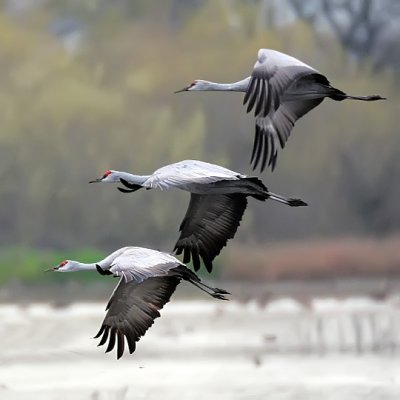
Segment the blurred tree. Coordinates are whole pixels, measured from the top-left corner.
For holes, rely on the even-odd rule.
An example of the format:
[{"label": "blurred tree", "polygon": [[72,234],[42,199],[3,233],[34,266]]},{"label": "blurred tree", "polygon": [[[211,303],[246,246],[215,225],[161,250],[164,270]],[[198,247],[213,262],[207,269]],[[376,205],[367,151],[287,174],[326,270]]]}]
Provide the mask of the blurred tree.
[{"label": "blurred tree", "polygon": [[[338,182],[340,194],[344,196],[348,205],[359,221],[362,233],[386,235],[396,232],[399,228],[400,224],[400,219],[398,214],[393,212],[395,202],[399,193],[398,176],[400,169],[398,163],[398,154],[391,152],[383,163],[377,153],[376,148],[377,143],[368,143],[358,137],[357,146],[353,147],[342,152],[340,158],[340,172]],[[364,156],[361,157],[354,157],[354,147]]]},{"label": "blurred tree", "polygon": [[[242,96],[238,94],[206,93],[172,95],[173,91],[198,78],[220,81],[234,81],[246,76],[251,70],[259,47],[270,47],[285,51],[307,61],[331,77],[334,84],[353,93],[379,93],[390,97],[390,102],[377,105],[326,102],[299,122],[274,174],[265,173],[263,179],[272,190],[288,195],[304,197],[312,206],[305,210],[288,210],[272,204],[252,204],[236,240],[260,240],[349,233],[377,233],[399,229],[396,205],[397,189],[379,205],[372,196],[367,205],[361,204],[375,184],[382,190],[395,184],[390,173],[398,143],[397,124],[398,95],[389,76],[371,74],[367,68],[357,73],[346,68],[342,50],[335,37],[324,32],[316,35],[308,24],[298,21],[282,25],[276,12],[273,25],[255,27],[254,22],[258,17],[260,2],[218,1],[190,2],[179,17],[181,22],[171,24],[169,11],[181,3],[172,1],[163,3],[138,1],[132,3],[93,1],[93,8],[75,0],[68,5],[56,2],[31,9],[18,18],[8,13],[0,14],[0,120],[0,199],[0,236],[3,245],[20,244],[27,246],[66,248],[88,246],[101,247],[106,251],[131,243],[172,248],[187,200],[184,193],[172,193],[162,196],[154,191],[124,195],[110,187],[87,185],[88,181],[110,168],[146,174],[165,164],[189,158],[199,158],[251,174],[248,161],[253,138],[253,124],[242,106]],[[61,15],[74,17],[81,21],[87,33],[87,41],[77,54],[66,52],[59,38],[47,27]],[[356,179],[362,199],[352,202],[344,195],[338,200],[337,193],[351,193]],[[374,144],[375,151],[356,145],[359,140]],[[125,12],[125,7],[137,7],[138,19]],[[344,150],[349,158],[360,157],[365,161],[340,159]],[[376,213],[375,219],[387,222],[371,222],[368,216]],[[361,178],[369,175],[377,177],[370,181]],[[375,171],[378,157],[381,173]]]},{"label": "blurred tree", "polygon": [[314,0],[310,1],[294,0],[288,0],[290,4],[298,17],[317,27],[326,21],[344,49],[357,58],[360,63],[372,60],[374,67],[378,71],[388,66],[399,73],[400,55],[397,44],[400,39],[400,30],[397,23],[400,16],[400,3],[396,0],[383,0],[379,1],[369,0]]}]

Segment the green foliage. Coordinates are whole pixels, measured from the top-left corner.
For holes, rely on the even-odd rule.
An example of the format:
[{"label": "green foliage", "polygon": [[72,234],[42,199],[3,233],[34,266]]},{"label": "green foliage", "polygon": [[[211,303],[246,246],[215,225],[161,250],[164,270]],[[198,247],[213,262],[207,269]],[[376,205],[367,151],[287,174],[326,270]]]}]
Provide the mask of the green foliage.
[{"label": "green foliage", "polygon": [[[42,250],[20,246],[9,247],[0,250],[0,287],[8,283],[17,281],[28,284],[45,283],[61,283],[73,281],[78,281],[82,283],[86,283],[95,282],[101,279],[99,275],[92,271],[85,271],[77,273],[44,273],[45,270],[57,265],[64,260],[78,260],[85,263],[90,263],[104,258],[107,255],[103,252],[93,248],[78,248],[74,250]],[[219,277],[222,270],[219,259],[214,264],[214,269],[211,275],[203,268],[198,272],[199,275],[208,278],[206,279]]]},{"label": "green foliage", "polygon": [[[84,248],[71,251],[41,250],[24,247],[10,247],[0,250],[0,286],[8,282],[17,280],[28,283],[57,281],[61,282],[73,279],[73,274],[63,273],[44,273],[45,270],[58,264],[65,259],[78,260],[82,262],[92,262],[104,258],[105,254],[95,249]],[[83,272],[80,279],[84,281],[92,281],[98,278],[95,273]]]}]

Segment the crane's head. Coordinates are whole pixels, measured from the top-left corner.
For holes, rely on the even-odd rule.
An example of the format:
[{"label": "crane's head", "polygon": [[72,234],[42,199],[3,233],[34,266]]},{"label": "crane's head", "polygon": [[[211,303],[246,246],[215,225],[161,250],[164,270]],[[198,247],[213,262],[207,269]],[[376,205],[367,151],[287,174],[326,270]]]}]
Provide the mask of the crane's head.
[{"label": "crane's head", "polygon": [[46,272],[54,271],[57,272],[71,272],[78,271],[79,269],[79,263],[75,261],[67,260],[65,260],[61,262],[61,263],[54,267],[47,269]]},{"label": "crane's head", "polygon": [[187,91],[197,91],[208,90],[210,85],[210,82],[203,80],[194,80],[192,83],[180,90],[175,91],[174,93],[177,93]]},{"label": "crane's head", "polygon": [[118,171],[111,170],[107,170],[102,176],[96,179],[89,182],[90,183],[104,182],[111,183],[119,182],[120,181],[120,177]]}]

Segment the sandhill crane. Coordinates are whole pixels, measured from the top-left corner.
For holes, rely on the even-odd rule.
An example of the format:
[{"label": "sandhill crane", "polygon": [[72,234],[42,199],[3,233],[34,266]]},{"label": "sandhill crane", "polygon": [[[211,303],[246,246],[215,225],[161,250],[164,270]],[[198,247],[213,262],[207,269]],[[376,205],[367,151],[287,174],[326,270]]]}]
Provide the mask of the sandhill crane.
[{"label": "sandhill crane", "polygon": [[106,307],[107,313],[99,331],[94,338],[100,338],[99,346],[103,345],[108,341],[106,352],[111,352],[117,343],[117,360],[123,355],[125,347],[125,337],[127,342],[129,351],[132,355],[136,348],[136,344],[152,325],[155,319],[160,316],[159,310],[167,303],[181,280],[188,281],[216,299],[227,300],[225,296],[228,292],[224,290],[210,287],[202,282],[198,276],[172,255],[151,249],[139,247],[124,247],[114,252],[102,260],[95,263],[88,264],[70,260],[65,260],[55,267],[49,269],[46,271],[71,272],[91,270],[97,271],[103,275],[112,275],[120,278],[118,285],[114,290]]},{"label": "sandhill crane", "polygon": [[317,70],[295,58],[280,52],[269,49],[259,49],[258,54],[258,59],[255,65],[251,76],[237,82],[224,84],[201,80],[196,80],[186,87],[175,92],[190,91],[228,91],[245,92],[243,104],[247,104],[247,113],[254,109],[255,121],[255,135],[251,159],[251,164],[255,170],[259,164],[262,172],[268,164],[273,171],[276,165],[278,150],[278,144],[283,149],[294,125],[297,120],[321,103],[326,96],[337,101],[348,99],[367,101],[383,100],[384,98],[378,95],[364,96],[351,96],[331,86],[329,80]]},{"label": "sandhill crane", "polygon": [[178,255],[184,252],[183,262],[188,263],[191,258],[196,272],[200,267],[200,256],[208,271],[212,272],[212,262],[226,244],[228,239],[233,238],[237,230],[247,205],[247,197],[250,196],[261,201],[268,199],[274,200],[293,207],[308,205],[301,200],[297,199],[289,199],[270,192],[258,178],[247,176],[213,164],[195,160],[186,160],[160,168],[150,175],[136,175],[125,172],[111,170],[107,171],[99,178],[90,182],[121,183],[126,187],[117,189],[125,193],[133,192],[141,188],[166,190],[175,188],[191,192],[191,197],[188,209],[179,229],[181,233],[174,249]]}]

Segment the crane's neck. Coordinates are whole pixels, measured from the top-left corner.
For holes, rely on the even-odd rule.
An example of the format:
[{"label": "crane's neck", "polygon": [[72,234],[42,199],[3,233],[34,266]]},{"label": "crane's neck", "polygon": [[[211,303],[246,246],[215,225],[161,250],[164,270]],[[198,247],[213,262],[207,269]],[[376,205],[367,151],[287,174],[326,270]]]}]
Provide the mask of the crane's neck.
[{"label": "crane's neck", "polygon": [[125,172],[119,172],[118,175],[118,181],[121,179],[123,179],[129,182],[130,183],[138,185],[143,185],[146,180],[150,178],[150,175],[137,175]]},{"label": "crane's neck", "polygon": [[[125,251],[130,248],[129,247],[125,247],[115,251],[103,259],[97,262],[93,263],[85,263],[74,261],[72,261],[73,264],[70,270],[65,272],[74,271],[90,271],[97,270],[97,266],[100,266],[102,269],[109,270],[114,260]],[[65,271],[60,271],[63,272]]]},{"label": "crane's neck", "polygon": [[77,265],[76,271],[87,271],[96,270],[96,263],[84,263],[79,262]]},{"label": "crane's neck", "polygon": [[250,78],[251,77],[248,77],[240,81],[232,83],[219,83],[208,81],[201,81],[201,84],[197,86],[199,87],[195,87],[191,90],[197,90],[202,91],[200,90],[209,91],[227,91],[246,92],[249,84]]}]

